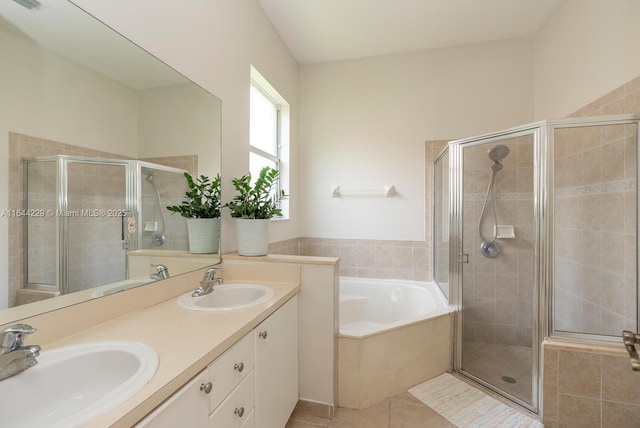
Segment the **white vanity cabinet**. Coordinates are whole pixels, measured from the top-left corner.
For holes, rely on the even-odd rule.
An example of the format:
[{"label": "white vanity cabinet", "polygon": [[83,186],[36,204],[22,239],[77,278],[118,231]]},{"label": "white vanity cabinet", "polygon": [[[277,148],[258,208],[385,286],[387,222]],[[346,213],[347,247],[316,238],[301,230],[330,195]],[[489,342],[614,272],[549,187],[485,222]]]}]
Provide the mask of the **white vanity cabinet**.
[{"label": "white vanity cabinet", "polygon": [[298,362],[297,297],[296,295],[253,330],[237,342],[136,426],[148,428],[200,427],[219,428],[284,428],[298,400]]},{"label": "white vanity cabinet", "polygon": [[203,392],[207,385],[209,377],[207,370],[205,369],[157,408],[144,419],[136,425],[136,428],[173,428],[178,427],[201,428],[205,428],[209,426],[208,414],[209,414],[209,401],[207,396]]},{"label": "white vanity cabinet", "polygon": [[256,391],[255,404],[256,420],[258,428],[284,428],[298,400],[298,333],[297,310],[297,297],[296,295],[255,329],[256,349]]},{"label": "white vanity cabinet", "polygon": [[255,331],[251,331],[213,362],[208,368],[209,380],[212,384],[212,388],[209,394],[209,408],[211,413],[209,426],[213,428],[238,428],[242,426],[248,428],[253,427],[242,425],[247,421],[254,410],[255,392],[255,363]]}]

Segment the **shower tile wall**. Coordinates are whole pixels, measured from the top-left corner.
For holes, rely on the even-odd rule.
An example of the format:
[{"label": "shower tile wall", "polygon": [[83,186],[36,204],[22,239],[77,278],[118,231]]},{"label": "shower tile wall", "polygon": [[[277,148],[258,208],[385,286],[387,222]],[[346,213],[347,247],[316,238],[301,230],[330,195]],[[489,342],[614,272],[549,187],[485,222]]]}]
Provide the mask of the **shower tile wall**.
[{"label": "shower tile wall", "polygon": [[636,168],[635,125],[616,125],[555,130],[554,139],[554,176],[555,205],[554,214],[555,244],[554,263],[555,326],[556,330],[618,336],[623,329],[636,329]]},{"label": "shower tile wall", "polygon": [[[583,345],[575,345],[567,346],[544,343],[543,418],[546,427],[550,428],[563,426],[596,428],[605,427],[628,427],[637,426],[637,422],[640,418],[640,393],[638,389],[640,374],[631,371],[629,360],[622,347],[609,347],[605,349]],[[640,113],[640,76],[573,113],[572,117],[596,116],[600,115]],[[603,282],[603,291],[611,292],[611,296],[620,296],[620,290],[629,290],[624,285],[605,276]],[[625,220],[625,228],[621,233],[619,222],[617,228],[618,237],[627,243],[631,225]],[[606,216],[615,215],[613,207],[607,207]],[[593,385],[593,381],[598,379],[601,386]],[[611,301],[608,295],[602,303]],[[578,310],[581,305],[577,304],[572,307]],[[588,374],[588,379],[577,375]],[[582,277],[583,282],[592,280]],[[625,312],[628,303],[625,298]],[[610,231],[598,231],[606,234]],[[629,213],[626,208],[622,212]],[[606,198],[611,196],[602,194]],[[577,219],[582,218],[576,214]]]},{"label": "shower tile wall", "polygon": [[[24,182],[23,177],[23,159],[27,157],[47,156],[60,154],[74,156],[96,157],[114,159],[124,159],[124,157],[111,153],[99,151],[16,133],[9,133],[9,210],[19,210],[23,208]],[[27,282],[26,273],[24,269],[24,217],[9,217],[9,302],[10,306],[30,302],[26,300],[17,301],[18,290],[24,287]],[[35,246],[29,249],[35,257],[30,267],[41,266],[40,270],[34,271],[31,280],[55,284],[55,272],[55,234],[52,238],[44,229],[50,230],[46,222],[53,223],[54,219],[44,217],[36,228],[36,233],[40,238]],[[183,157],[153,158],[154,163],[183,168],[197,174],[197,156],[181,156]],[[55,209],[54,197],[55,191],[55,172],[53,176],[47,176],[46,185],[51,188],[41,188],[40,202],[48,209],[52,203]],[[93,183],[98,192],[105,191],[112,183],[106,180],[87,181],[93,178],[83,178],[72,182],[80,182]],[[105,259],[112,258],[102,252],[89,251],[86,248],[78,251],[86,257],[92,257],[99,253]],[[87,225],[81,233],[98,234],[105,232],[96,231],[94,227]],[[95,269],[80,274],[79,266],[74,266],[80,278],[89,278]],[[54,293],[36,295],[40,298],[52,297]],[[76,257],[75,261],[85,264],[86,260]],[[121,246],[115,251],[122,253]],[[122,268],[113,268],[113,273]],[[107,265],[102,270],[110,270]]]},{"label": "shower tile wall", "polygon": [[[464,148],[464,193],[463,210],[464,234],[463,251],[469,255],[469,263],[463,265],[463,301],[465,306],[464,321],[464,340],[531,347],[533,316],[532,310],[533,290],[533,138],[529,135],[500,141],[496,143]],[[481,237],[478,232],[478,225],[491,173],[492,162],[487,155],[489,149],[498,144],[503,144],[510,148],[510,153],[503,161],[504,169],[497,173],[494,190],[498,224],[515,226],[515,239],[496,239],[502,250],[494,259],[484,257],[480,252]],[[483,237],[493,237],[493,212],[488,205],[483,222]]]},{"label": "shower tile wall", "polygon": [[[69,251],[67,279],[68,292],[78,291],[125,279],[125,252],[123,247],[120,217],[112,215],[98,216],[72,216],[68,218],[69,232]],[[125,210],[126,180],[125,167],[121,165],[101,165],[82,163],[70,163],[67,168],[68,182],[68,210],[73,213],[79,213],[86,209],[92,212]],[[49,244],[47,257],[54,253],[58,241],[54,238]],[[29,271],[32,270],[33,259],[29,261]],[[47,197],[56,198],[55,191]]]},{"label": "shower tile wall", "polygon": [[[169,212],[165,206],[180,205],[188,188],[183,177],[175,173],[164,171],[156,171],[155,175],[162,201],[162,206],[165,216],[165,243],[162,247],[163,250],[188,251],[187,231],[185,219],[179,215]],[[140,160],[152,163],[186,170],[194,177],[198,177],[198,155],[186,155],[185,156],[163,157],[144,158]],[[153,215],[157,212],[157,197],[154,187],[142,179],[142,202],[143,224],[160,220]],[[143,232],[142,241],[140,249],[158,249],[152,242],[153,232]]]},{"label": "shower tile wall", "polygon": [[[626,126],[608,126],[576,131],[564,130],[556,133],[555,162],[554,166],[556,198],[555,221],[557,230],[554,280],[555,284],[557,310],[555,314],[556,329],[568,331],[583,331],[587,333],[619,335],[623,328],[634,329],[637,309],[635,304],[636,288],[636,147],[630,142],[636,127]],[[571,117],[640,113],[640,76],[573,113]],[[586,248],[576,248],[580,244]]]},{"label": "shower tile wall", "polygon": [[543,419],[545,427],[597,428],[604,427],[628,428],[637,427],[640,419],[640,389],[639,374],[631,371],[628,354],[622,349],[603,349],[557,344],[544,344],[544,371]]}]

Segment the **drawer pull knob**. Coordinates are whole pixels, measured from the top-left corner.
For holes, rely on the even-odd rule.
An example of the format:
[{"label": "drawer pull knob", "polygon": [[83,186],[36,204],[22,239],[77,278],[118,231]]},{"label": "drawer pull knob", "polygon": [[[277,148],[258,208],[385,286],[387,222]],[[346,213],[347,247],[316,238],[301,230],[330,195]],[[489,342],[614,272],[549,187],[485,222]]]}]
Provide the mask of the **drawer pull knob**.
[{"label": "drawer pull knob", "polygon": [[212,388],[212,383],[210,382],[205,383],[207,384],[203,384],[199,387],[202,392],[203,390],[205,394],[209,394],[211,392]]},{"label": "drawer pull knob", "polygon": [[234,411],[234,415],[235,413],[238,417],[242,418],[244,414],[244,407],[239,407],[241,408],[236,408]]},{"label": "drawer pull knob", "polygon": [[259,337],[263,339],[266,339],[267,337],[267,331],[261,331],[263,332],[259,332]]},{"label": "drawer pull knob", "polygon": [[244,368],[244,364],[241,362],[242,363],[237,363],[234,365],[234,369],[238,371],[238,372],[242,372]]}]

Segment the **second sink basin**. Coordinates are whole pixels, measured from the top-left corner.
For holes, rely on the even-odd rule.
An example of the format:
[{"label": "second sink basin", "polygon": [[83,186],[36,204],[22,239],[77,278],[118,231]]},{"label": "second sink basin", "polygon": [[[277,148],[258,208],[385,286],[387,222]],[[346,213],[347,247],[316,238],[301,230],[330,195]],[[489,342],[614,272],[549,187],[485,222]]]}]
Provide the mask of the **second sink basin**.
[{"label": "second sink basin", "polygon": [[66,428],[82,426],[92,419],[114,408],[128,399],[146,384],[155,373],[158,366],[159,360],[156,352],[146,345],[135,342],[95,342],[86,344],[42,351],[36,366],[0,382],[0,410],[1,420],[0,424],[3,428],[16,427],[47,427]]},{"label": "second sink basin", "polygon": [[213,287],[214,291],[206,295],[195,297],[191,296],[192,292],[183,295],[178,298],[178,303],[181,307],[192,310],[203,311],[226,311],[246,308],[263,303],[271,299],[276,294],[271,288],[256,284],[226,284]]}]

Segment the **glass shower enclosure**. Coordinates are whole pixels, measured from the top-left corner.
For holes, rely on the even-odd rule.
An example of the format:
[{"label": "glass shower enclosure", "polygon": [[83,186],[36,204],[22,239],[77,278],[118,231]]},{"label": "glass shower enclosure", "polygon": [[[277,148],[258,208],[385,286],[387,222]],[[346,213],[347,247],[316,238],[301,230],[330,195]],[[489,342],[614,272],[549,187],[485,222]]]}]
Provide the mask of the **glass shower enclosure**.
[{"label": "glass shower enclosure", "polygon": [[166,206],[178,202],[186,190],[186,181],[182,176],[185,170],[140,161],[57,155],[25,159],[24,171],[25,243],[25,275],[27,288],[51,290],[64,294],[127,279],[126,251],[141,249],[187,249],[186,228],[182,222],[170,225]]},{"label": "glass shower enclosure", "polygon": [[[449,253],[446,259],[438,249],[445,240],[437,232],[445,228],[442,218],[434,227],[434,279],[439,283],[444,276],[437,268],[445,259],[449,262],[450,303],[456,308],[454,366],[456,372],[536,413],[541,407],[540,350],[544,337],[560,337],[571,340],[619,342],[622,329],[638,331],[637,255],[637,152],[639,115],[620,116],[580,118],[539,122],[486,135],[453,141],[435,163],[434,218],[438,222],[438,210],[444,210],[448,192]],[[443,175],[445,152],[449,158],[448,189],[436,178]]]}]

